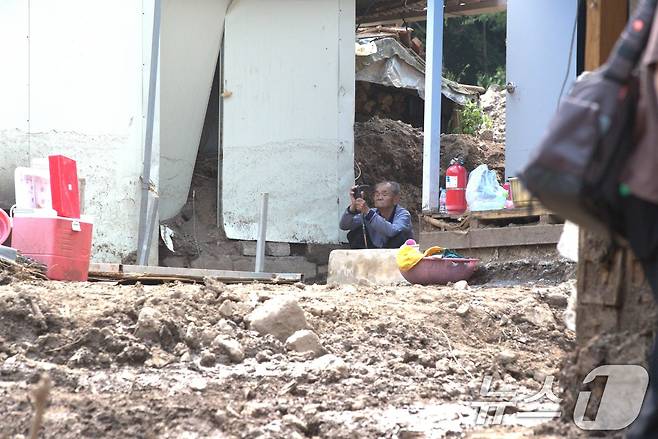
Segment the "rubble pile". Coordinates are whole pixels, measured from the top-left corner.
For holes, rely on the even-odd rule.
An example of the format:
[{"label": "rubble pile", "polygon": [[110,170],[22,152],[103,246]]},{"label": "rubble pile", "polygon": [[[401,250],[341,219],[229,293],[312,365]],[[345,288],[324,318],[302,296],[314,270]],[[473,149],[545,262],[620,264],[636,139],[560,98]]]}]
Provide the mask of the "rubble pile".
[{"label": "rubble pile", "polygon": [[492,120],[492,128],[483,127],[479,133],[479,137],[483,140],[491,141],[504,144],[506,139],[506,91],[500,88],[496,85],[491,85],[484,95],[480,95],[480,104],[483,111]]},{"label": "rubble pile", "polygon": [[[0,436],[26,435],[32,413],[26,395],[42,374],[49,374],[53,386],[43,426],[45,437],[287,437],[441,437],[447,433],[463,437],[474,424],[477,412],[468,402],[479,400],[483,377],[492,376],[494,391],[511,385],[522,394],[533,395],[540,391],[546,377],[557,375],[567,352],[573,348],[574,334],[564,327],[563,315],[572,285],[495,287],[460,285],[441,287],[398,287],[242,284],[229,286],[208,278],[203,285],[170,284],[161,286],[20,282],[0,287],[0,410],[4,415]],[[518,426],[506,430],[533,432]]]}]

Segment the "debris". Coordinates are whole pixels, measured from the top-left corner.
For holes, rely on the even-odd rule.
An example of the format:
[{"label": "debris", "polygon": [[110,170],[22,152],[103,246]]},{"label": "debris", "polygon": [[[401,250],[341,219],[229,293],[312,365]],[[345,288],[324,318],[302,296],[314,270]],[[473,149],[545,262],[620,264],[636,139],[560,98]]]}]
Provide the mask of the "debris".
[{"label": "debris", "polygon": [[41,427],[48,399],[52,385],[51,380],[48,374],[43,374],[40,379],[36,387],[32,390],[31,395],[33,399],[34,408],[35,410],[30,429],[30,439],[37,439],[39,435],[39,431]]},{"label": "debris", "polygon": [[500,363],[504,365],[514,362],[518,357],[518,356],[515,352],[507,350],[503,350],[498,353],[497,358]]},{"label": "debris", "polygon": [[162,325],[161,321],[163,317],[160,311],[151,307],[143,307],[139,314],[135,331],[135,335],[139,338],[147,340],[155,340],[159,339],[159,335]]},{"label": "debris", "polygon": [[308,329],[309,327],[302,309],[294,298],[282,296],[272,299],[262,304],[246,317],[249,327],[262,335],[270,334],[283,342],[297,330]]},{"label": "debris", "polygon": [[464,280],[456,282],[453,286],[453,288],[459,291],[464,291],[469,289],[469,286],[467,281]]},{"label": "debris", "polygon": [[173,241],[172,239],[175,234],[173,230],[165,225],[160,225],[160,235],[163,242],[167,248],[170,252],[175,253]]},{"label": "debris", "polygon": [[470,308],[470,304],[468,303],[463,303],[456,311],[456,313],[460,316],[464,316],[469,312]]},{"label": "debris", "polygon": [[193,377],[190,381],[188,385],[192,390],[201,391],[205,390],[207,387],[207,381],[205,378],[196,376],[198,377]]},{"label": "debris", "polygon": [[229,357],[231,361],[235,363],[239,363],[243,361],[245,356],[242,346],[237,340],[227,338],[223,335],[219,335],[213,342],[212,345],[213,349],[214,349],[221,353],[226,353]]},{"label": "debris", "polygon": [[322,355],[325,351],[321,344],[319,337],[313,331],[307,330],[300,330],[291,335],[286,342],[286,348],[290,350],[302,353],[311,352],[316,355]]}]

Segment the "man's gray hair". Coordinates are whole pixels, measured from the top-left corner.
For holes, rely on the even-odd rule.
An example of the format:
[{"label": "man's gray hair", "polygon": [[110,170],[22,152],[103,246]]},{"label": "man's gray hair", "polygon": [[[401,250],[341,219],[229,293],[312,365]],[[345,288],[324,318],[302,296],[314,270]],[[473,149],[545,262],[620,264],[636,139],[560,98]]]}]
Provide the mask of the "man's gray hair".
[{"label": "man's gray hair", "polygon": [[382,185],[386,184],[390,185],[392,191],[395,196],[400,195],[401,191],[400,184],[394,181],[382,181],[376,185],[376,187]]}]

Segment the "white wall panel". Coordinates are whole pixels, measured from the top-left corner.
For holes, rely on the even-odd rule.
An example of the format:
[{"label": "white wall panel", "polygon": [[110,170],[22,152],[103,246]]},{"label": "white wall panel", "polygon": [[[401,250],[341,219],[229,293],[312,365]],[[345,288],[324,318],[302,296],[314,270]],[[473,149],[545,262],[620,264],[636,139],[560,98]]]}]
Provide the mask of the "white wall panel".
[{"label": "white wall panel", "polygon": [[318,0],[312,1],[290,0],[239,0],[232,4],[227,14],[224,60],[224,90],[231,96],[224,99],[223,143],[223,216],[227,237],[235,239],[256,239],[260,193],[270,192],[267,239],[274,241],[302,242],[338,242],[342,236],[337,225],[340,214],[346,206],[347,192],[353,180],[354,62],[354,45],[355,7],[354,0]]}]

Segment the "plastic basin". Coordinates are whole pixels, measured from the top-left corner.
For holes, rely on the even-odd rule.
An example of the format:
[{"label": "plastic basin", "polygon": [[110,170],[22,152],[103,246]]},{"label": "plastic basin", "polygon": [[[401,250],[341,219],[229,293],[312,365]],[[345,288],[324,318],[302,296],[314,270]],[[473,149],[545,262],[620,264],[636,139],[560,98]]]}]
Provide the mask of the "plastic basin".
[{"label": "plastic basin", "polygon": [[11,228],[11,222],[9,217],[4,210],[0,209],[0,245],[4,243],[8,238],[10,234]]},{"label": "plastic basin", "polygon": [[459,259],[428,257],[424,257],[418,264],[408,271],[400,271],[403,277],[409,282],[413,284],[428,285],[444,285],[450,282],[457,282],[463,280],[468,280],[474,273],[477,268],[478,259]]}]

